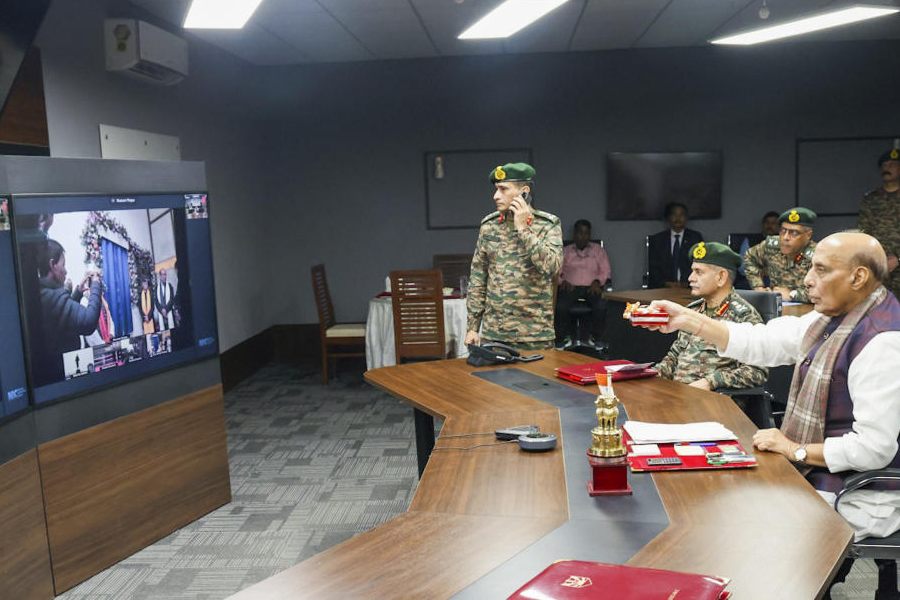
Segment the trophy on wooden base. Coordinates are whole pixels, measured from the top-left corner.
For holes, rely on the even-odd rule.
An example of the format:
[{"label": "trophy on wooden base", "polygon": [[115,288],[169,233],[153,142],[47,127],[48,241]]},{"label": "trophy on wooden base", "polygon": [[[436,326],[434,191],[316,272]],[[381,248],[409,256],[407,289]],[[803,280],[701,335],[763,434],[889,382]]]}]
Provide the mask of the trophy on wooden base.
[{"label": "trophy on wooden base", "polygon": [[587,484],[589,496],[612,495],[632,495],[632,490],[628,483],[628,467],[625,448],[622,441],[622,432],[617,425],[619,402],[613,392],[610,374],[597,374],[597,380],[600,387],[600,393],[595,401],[598,426],[592,429],[592,445],[587,451],[588,460],[592,470],[592,479]]}]

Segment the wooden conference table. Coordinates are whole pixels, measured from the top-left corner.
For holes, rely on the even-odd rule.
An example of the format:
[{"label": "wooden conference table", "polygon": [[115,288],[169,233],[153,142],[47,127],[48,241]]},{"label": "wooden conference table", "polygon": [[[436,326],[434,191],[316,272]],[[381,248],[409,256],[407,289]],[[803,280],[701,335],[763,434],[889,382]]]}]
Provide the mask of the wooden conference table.
[{"label": "wooden conference table", "polygon": [[[435,449],[494,441],[492,437],[445,437],[531,422],[560,437],[560,447],[550,453],[523,453],[514,443],[465,451],[434,451],[407,512],[372,530],[356,536],[233,596],[240,600],[312,598],[391,598],[504,597],[553,560],[579,557],[565,536],[577,537],[580,527],[574,514],[576,506],[601,512],[600,531],[619,532],[619,538],[589,537],[598,556],[630,541],[643,525],[617,522],[616,512],[603,513],[605,506],[628,507],[659,502],[662,519],[653,534],[621,560],[629,564],[730,577],[735,599],[803,599],[820,597],[845,554],[853,533],[784,457],[761,452],[756,469],[630,474],[635,496],[590,499],[581,483],[590,477],[584,452],[590,442],[589,426],[563,435],[567,411],[483,379],[483,371],[513,367],[472,368],[460,359],[387,367],[366,372],[366,380],[424,412],[446,419]],[[732,429],[749,449],[755,428],[729,398],[662,379],[616,383],[616,391],[631,419],[666,422],[719,421]],[[592,397],[583,388],[554,379],[554,367],[592,360],[576,353],[550,351],[542,361],[514,366],[517,372],[488,374],[539,376],[545,385],[573,394],[592,411]],[[508,581],[488,595],[471,591],[502,572]],[[543,545],[545,554],[524,569],[520,559]]]}]

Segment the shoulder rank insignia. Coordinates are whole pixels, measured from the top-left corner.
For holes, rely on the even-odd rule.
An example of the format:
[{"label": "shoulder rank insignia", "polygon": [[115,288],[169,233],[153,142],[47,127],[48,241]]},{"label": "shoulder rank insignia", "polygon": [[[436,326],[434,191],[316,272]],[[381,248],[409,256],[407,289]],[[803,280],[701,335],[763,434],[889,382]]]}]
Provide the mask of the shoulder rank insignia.
[{"label": "shoulder rank insignia", "polygon": [[502,221],[502,215],[500,215],[499,211],[495,211],[487,215],[481,220],[481,224],[485,224],[492,220],[499,215],[501,216],[501,223]]},{"label": "shoulder rank insignia", "polygon": [[550,221],[554,223],[559,222],[559,218],[552,214],[539,210],[533,210],[533,214],[542,218]]}]

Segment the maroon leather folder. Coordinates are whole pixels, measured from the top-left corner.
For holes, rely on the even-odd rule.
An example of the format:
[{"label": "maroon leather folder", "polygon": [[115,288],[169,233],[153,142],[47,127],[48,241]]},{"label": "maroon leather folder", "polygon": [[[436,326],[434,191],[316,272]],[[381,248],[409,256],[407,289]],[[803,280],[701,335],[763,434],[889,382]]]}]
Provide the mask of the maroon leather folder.
[{"label": "maroon leather folder", "polygon": [[619,600],[725,600],[731,595],[725,589],[730,580],[725,578],[671,571],[583,561],[563,560],[552,564],[510,596],[508,600],[580,600],[605,598]]}]

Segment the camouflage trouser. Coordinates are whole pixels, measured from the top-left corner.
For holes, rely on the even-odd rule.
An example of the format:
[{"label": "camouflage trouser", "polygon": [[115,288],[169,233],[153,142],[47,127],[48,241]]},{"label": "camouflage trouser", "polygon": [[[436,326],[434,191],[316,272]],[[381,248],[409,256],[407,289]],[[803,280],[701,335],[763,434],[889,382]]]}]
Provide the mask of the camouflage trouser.
[{"label": "camouflage trouser", "polygon": [[482,340],[481,345],[492,342],[498,342],[509,346],[519,351],[536,351],[553,349],[553,340],[539,341],[515,342],[496,340]]}]

